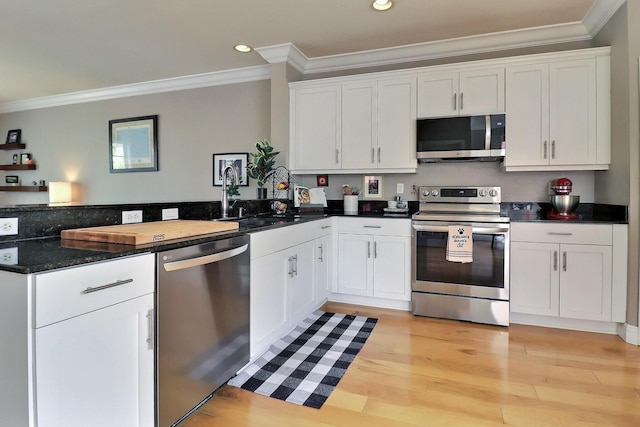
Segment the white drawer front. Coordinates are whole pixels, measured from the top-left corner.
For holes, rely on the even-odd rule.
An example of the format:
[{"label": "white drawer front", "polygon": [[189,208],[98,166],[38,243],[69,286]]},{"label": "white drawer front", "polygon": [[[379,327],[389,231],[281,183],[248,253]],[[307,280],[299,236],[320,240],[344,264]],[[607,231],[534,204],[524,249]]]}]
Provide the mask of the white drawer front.
[{"label": "white drawer front", "polygon": [[411,236],[411,219],[373,218],[359,218],[339,217],[339,233],[375,235],[383,235],[403,237]]},{"label": "white drawer front", "polygon": [[612,245],[612,225],[608,224],[574,224],[562,223],[558,224],[554,223],[523,223],[515,222],[511,224],[511,241],[517,241],[530,242],[584,244],[603,245]]},{"label": "white drawer front", "polygon": [[153,253],[143,255],[84,265],[35,275],[34,285],[35,303],[35,318],[34,327],[38,328],[56,322],[76,316],[143,295],[154,292],[155,274],[155,261]]},{"label": "white drawer front", "polygon": [[332,234],[334,227],[334,223],[333,218],[326,218],[305,222],[297,223],[278,228],[256,232],[250,234],[251,242],[251,258],[254,259],[292,247],[328,234]]}]

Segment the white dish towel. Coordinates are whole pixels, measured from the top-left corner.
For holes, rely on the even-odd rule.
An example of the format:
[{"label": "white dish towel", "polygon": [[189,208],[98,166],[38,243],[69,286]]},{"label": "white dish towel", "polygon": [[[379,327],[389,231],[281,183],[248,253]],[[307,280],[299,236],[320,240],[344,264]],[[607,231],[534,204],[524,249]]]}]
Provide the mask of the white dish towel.
[{"label": "white dish towel", "polygon": [[472,227],[469,225],[450,225],[448,228],[448,236],[446,254],[446,260],[451,262],[470,263],[473,261],[473,244]]}]

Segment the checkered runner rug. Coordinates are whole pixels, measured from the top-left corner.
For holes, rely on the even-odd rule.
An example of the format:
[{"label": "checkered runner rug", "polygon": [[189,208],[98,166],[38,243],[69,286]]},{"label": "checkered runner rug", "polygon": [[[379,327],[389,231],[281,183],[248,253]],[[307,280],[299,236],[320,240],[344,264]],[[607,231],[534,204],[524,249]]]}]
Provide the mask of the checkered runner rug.
[{"label": "checkered runner rug", "polygon": [[318,310],[300,324],[289,335],[272,345],[267,352],[229,381],[227,384],[274,398],[318,409],[322,406],[366,341],[378,319],[325,312]]}]

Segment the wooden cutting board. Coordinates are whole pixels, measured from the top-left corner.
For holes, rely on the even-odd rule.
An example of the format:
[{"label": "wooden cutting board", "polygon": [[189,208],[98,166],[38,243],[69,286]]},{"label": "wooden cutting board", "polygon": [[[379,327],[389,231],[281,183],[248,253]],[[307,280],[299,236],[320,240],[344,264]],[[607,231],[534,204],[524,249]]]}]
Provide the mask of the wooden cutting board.
[{"label": "wooden cutting board", "polygon": [[64,239],[83,240],[87,241],[117,243],[137,245],[173,239],[190,237],[219,232],[237,230],[239,226],[238,222],[227,221],[171,220],[128,224],[63,230],[60,236]]}]

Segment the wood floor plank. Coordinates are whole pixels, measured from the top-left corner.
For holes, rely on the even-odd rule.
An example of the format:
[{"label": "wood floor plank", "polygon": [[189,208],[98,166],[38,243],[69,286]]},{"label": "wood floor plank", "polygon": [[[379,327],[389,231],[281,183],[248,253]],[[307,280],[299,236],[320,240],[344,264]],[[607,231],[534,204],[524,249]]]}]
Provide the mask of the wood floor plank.
[{"label": "wood floor plank", "polygon": [[402,311],[327,302],[323,310],[379,318],[378,322],[367,342],[322,408],[317,410],[277,400],[229,386],[222,387],[213,398],[183,422],[179,427],[267,427],[278,426],[343,427],[488,426],[506,425],[527,427],[556,426],[640,426],[640,348],[626,343],[616,336],[519,325],[512,325],[507,328],[415,316]]}]

